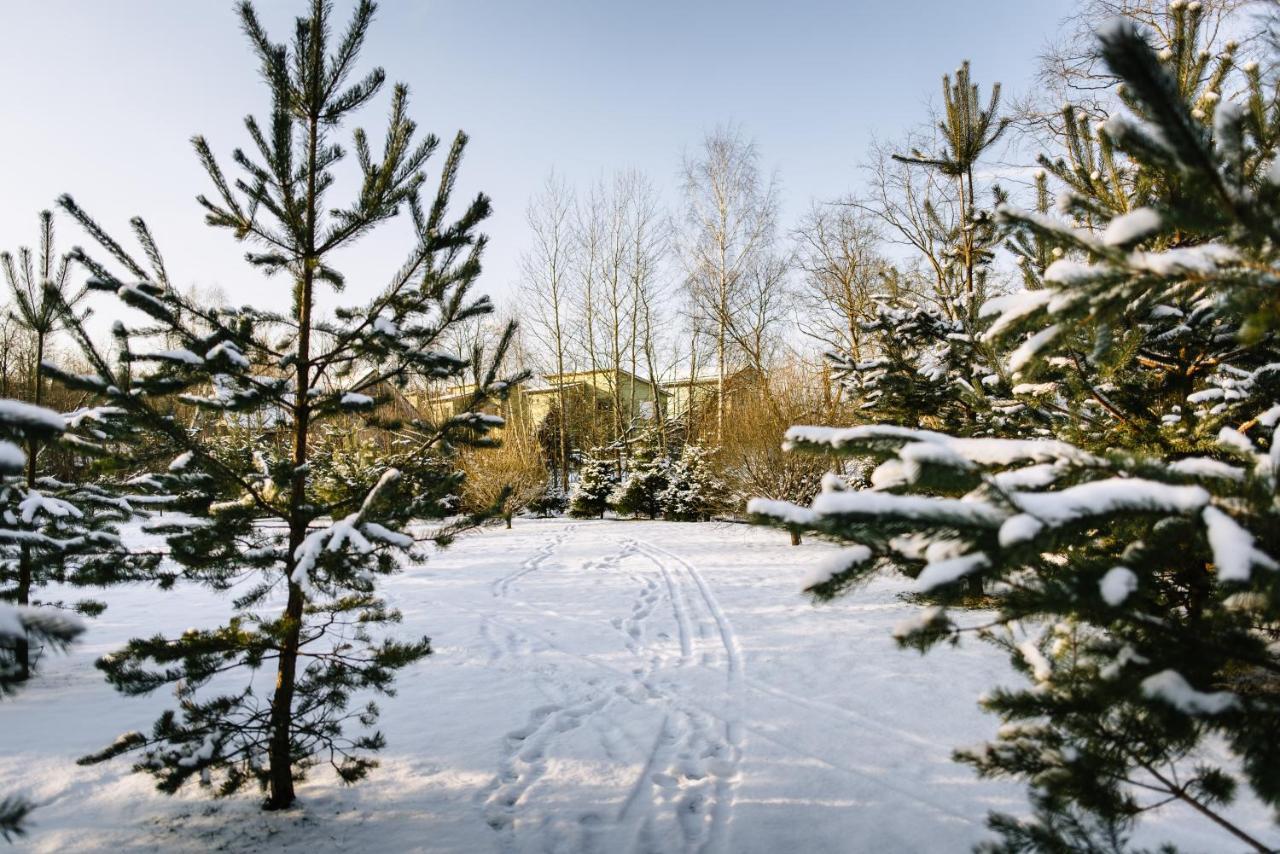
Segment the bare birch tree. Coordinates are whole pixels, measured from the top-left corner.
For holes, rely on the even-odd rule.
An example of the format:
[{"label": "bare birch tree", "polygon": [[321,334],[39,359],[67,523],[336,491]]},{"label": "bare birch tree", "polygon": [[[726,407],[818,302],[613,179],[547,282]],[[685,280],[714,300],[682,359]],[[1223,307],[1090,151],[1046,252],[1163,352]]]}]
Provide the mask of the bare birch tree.
[{"label": "bare birch tree", "polygon": [[768,260],[776,235],[778,208],[777,179],[765,179],[760,175],[758,148],[735,126],[720,126],[706,136],[698,153],[683,158],[684,222],[681,249],[692,303],[710,322],[714,339],[717,386],[717,439],[724,435],[725,379],[734,357],[735,320],[753,271]]},{"label": "bare birch tree", "polygon": [[[956,276],[949,253],[948,235],[953,233],[960,222],[960,205],[952,184],[935,171],[893,159],[891,146],[873,142],[865,168],[867,188],[864,195],[848,203],[857,211],[868,215],[880,228],[885,241],[910,250],[917,268],[910,271],[902,283],[907,290],[935,304],[949,319],[959,320],[964,302],[963,280]],[[920,136],[908,136],[902,147],[916,147]]]},{"label": "bare birch tree", "polygon": [[[627,271],[630,284],[629,371],[633,377],[639,376],[641,367],[654,387],[653,415],[660,440],[665,447],[667,439],[665,416],[661,409],[660,393],[657,387],[659,373],[655,334],[655,324],[660,313],[662,296],[661,265],[669,245],[668,219],[661,210],[656,192],[651,181],[643,173],[629,172],[624,175],[619,189],[624,199],[629,250],[627,260]],[[629,384],[628,413],[637,412],[635,396],[637,387],[634,381]]]},{"label": "bare birch tree", "polygon": [[[606,212],[608,197],[603,181],[597,181],[590,186],[584,199],[580,199],[574,210],[574,229],[575,245],[572,283],[570,299],[573,322],[573,341],[581,361],[595,378],[600,368],[599,330],[600,314],[597,303],[601,289],[601,271],[608,227]],[[598,411],[593,399],[589,408],[591,444],[599,444],[601,437]]]},{"label": "bare birch tree", "polygon": [[599,211],[602,215],[602,242],[599,260],[599,299],[603,354],[609,380],[611,427],[610,441],[616,449],[619,465],[627,454],[621,377],[633,340],[627,333],[627,324],[632,315],[632,293],[627,271],[630,246],[629,223],[625,187],[627,178],[623,172],[614,177],[610,188],[602,193],[604,200]]},{"label": "bare birch tree", "polygon": [[885,291],[884,278],[888,262],[880,252],[880,233],[870,215],[845,201],[832,204],[814,203],[795,232],[797,266],[803,274],[798,296],[801,330],[826,348],[849,353],[856,360],[862,360],[861,323],[873,319],[875,308],[874,297]]},{"label": "bare birch tree", "polygon": [[568,327],[571,320],[570,292],[576,240],[573,230],[574,204],[573,194],[567,184],[553,173],[547,177],[541,190],[530,202],[525,213],[533,243],[521,259],[521,297],[527,329],[531,329],[542,358],[553,368],[559,413],[557,421],[558,466],[561,489],[568,489],[569,463],[569,416],[565,390],[570,346]]}]

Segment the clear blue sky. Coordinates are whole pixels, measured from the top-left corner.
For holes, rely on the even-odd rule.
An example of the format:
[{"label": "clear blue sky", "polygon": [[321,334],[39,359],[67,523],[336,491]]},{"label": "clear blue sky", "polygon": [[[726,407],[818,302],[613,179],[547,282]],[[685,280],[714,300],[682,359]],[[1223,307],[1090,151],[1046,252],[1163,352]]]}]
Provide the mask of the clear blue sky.
[{"label": "clear blue sky", "polygon": [[[642,169],[665,191],[674,187],[681,154],[719,121],[734,120],[758,141],[765,166],[779,169],[784,186],[784,212],[790,219],[814,197],[828,198],[858,186],[858,165],[872,135],[891,138],[924,120],[927,104],[938,99],[940,75],[968,57],[981,84],[999,79],[1011,92],[1026,91],[1039,51],[1072,5],[1064,0],[820,0],[775,3],[679,0],[501,0],[383,0],[363,58],[411,86],[414,116],[422,127],[448,139],[460,127],[473,137],[460,188],[468,195],[482,189],[495,200],[484,288],[500,298],[509,292],[524,239],[523,212],[527,199],[552,166],[577,183],[622,166]],[[266,284],[241,261],[243,250],[227,234],[206,228],[194,196],[208,187],[187,140],[203,132],[224,160],[245,138],[240,119],[251,110],[261,115],[267,100],[230,2],[199,0],[43,0],[7,5],[0,65],[6,98],[5,132],[1,135],[0,246],[11,249],[35,239],[35,213],[66,191],[123,237],[128,216],[141,213],[158,235],[172,275],[181,283],[217,284],[234,300],[288,304],[284,281]],[[345,259],[351,297],[378,288],[407,250],[406,231],[393,227]],[[286,39],[303,0],[263,0],[260,13],[276,41]],[[384,97],[361,121],[376,136],[386,104]],[[67,222],[59,232],[65,249],[85,238]],[[338,0],[335,19],[341,28],[351,4]]]}]

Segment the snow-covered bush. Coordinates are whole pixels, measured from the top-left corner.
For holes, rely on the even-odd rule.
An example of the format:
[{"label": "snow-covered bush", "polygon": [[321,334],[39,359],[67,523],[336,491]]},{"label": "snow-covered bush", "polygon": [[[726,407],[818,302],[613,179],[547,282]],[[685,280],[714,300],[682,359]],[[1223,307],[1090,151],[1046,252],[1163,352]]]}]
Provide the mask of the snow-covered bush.
[{"label": "snow-covered bush", "polygon": [[[1004,207],[1000,214],[1008,233],[1047,242],[1059,259],[1028,278],[1032,288],[986,302],[982,342],[995,349],[1015,387],[1053,378],[1055,399],[1034,416],[1060,435],[1045,439],[1022,418],[953,433],[893,425],[791,429],[786,443],[796,450],[875,459],[871,489],[855,490],[833,477],[809,506],[762,500],[750,505],[757,518],[792,529],[819,532],[854,543],[831,560],[811,589],[821,597],[836,595],[885,567],[908,569],[935,604],[896,633],[900,644],[923,649],[972,634],[1004,647],[1030,686],[996,688],[981,700],[1006,723],[993,743],[957,755],[984,776],[1012,776],[1029,782],[1034,816],[992,815],[1000,851],[1121,850],[1136,819],[1165,802],[1181,802],[1255,851],[1276,847],[1233,819],[1229,806],[1242,786],[1271,807],[1280,806],[1280,663],[1273,640],[1280,618],[1280,347],[1275,282],[1280,276],[1280,187],[1276,167],[1280,106],[1255,64],[1234,75],[1232,45],[1220,57],[1198,52],[1199,3],[1170,3],[1171,42],[1159,55],[1129,23],[1111,24],[1101,34],[1101,55],[1117,78],[1129,113],[1112,116],[1096,136],[1068,110],[1074,143],[1064,158],[1041,160],[1048,174],[1063,186],[1058,217]],[[978,617],[947,611],[972,576],[983,579],[995,614]],[[1229,79],[1245,91],[1239,102],[1225,97]]]},{"label": "snow-covered bush", "polygon": [[609,500],[618,482],[616,465],[608,454],[597,449],[583,459],[570,492],[569,515],[578,518],[601,518],[610,507]]},{"label": "snow-covered bush", "polygon": [[564,514],[569,506],[569,495],[555,483],[549,484],[544,491],[528,503],[527,510],[539,517],[545,518]]},{"label": "snow-covered bush", "polygon": [[645,446],[636,450],[627,464],[622,478],[609,497],[609,505],[620,514],[634,516],[645,516],[654,520],[664,511],[664,499],[669,486],[672,463],[666,454],[654,446]]},{"label": "snow-covered bush", "polygon": [[697,445],[690,444],[683,448],[679,457],[669,465],[666,473],[667,485],[658,498],[664,518],[679,521],[699,521],[707,519],[725,503],[725,490],[713,467],[709,451]]}]

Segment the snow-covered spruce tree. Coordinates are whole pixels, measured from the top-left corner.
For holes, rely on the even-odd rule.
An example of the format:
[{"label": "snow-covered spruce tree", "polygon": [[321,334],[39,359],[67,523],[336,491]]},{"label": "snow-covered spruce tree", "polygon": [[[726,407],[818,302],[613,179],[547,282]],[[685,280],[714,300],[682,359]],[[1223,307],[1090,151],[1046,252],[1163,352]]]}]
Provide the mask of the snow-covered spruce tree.
[{"label": "snow-covered spruce tree", "polygon": [[991,373],[983,362],[963,324],[912,297],[878,298],[874,319],[861,327],[872,357],[856,361],[846,354],[832,353],[833,378],[844,384],[858,404],[860,413],[866,417],[909,426],[948,424],[970,432],[983,429],[989,406],[981,379]]},{"label": "snow-covered spruce tree", "polygon": [[661,449],[651,444],[644,444],[634,450],[621,480],[615,488],[609,499],[610,506],[620,514],[635,516],[643,515],[655,520],[663,511],[665,495],[670,483],[671,460]]},{"label": "snow-covered spruce tree", "polygon": [[549,483],[543,492],[528,503],[527,509],[539,517],[544,518],[562,515],[567,509],[569,505],[569,496],[559,485]]},{"label": "snow-covered spruce tree", "polygon": [[[102,603],[89,599],[70,603],[40,600],[40,590],[50,585],[100,586],[140,576],[155,565],[153,556],[129,554],[120,541],[114,525],[132,516],[131,506],[105,483],[91,483],[90,458],[107,452],[119,432],[118,408],[93,406],[67,415],[69,431],[58,430],[52,440],[33,432],[25,441],[25,466],[21,474],[0,477],[0,509],[15,535],[0,542],[0,597],[19,605],[53,605],[92,615],[102,611]],[[0,261],[11,295],[14,320],[30,338],[32,364],[28,369],[27,400],[38,408],[44,403],[50,375],[59,371],[44,362],[52,338],[62,327],[61,306],[73,311],[84,295],[84,289],[72,290],[70,257],[55,254],[52,212],[45,211],[40,214],[40,245],[36,251],[23,247],[16,256],[0,252]],[[55,450],[71,454],[77,464],[70,467],[85,474],[81,482],[73,483],[52,476],[44,462]],[[31,654],[26,642],[20,638],[11,650],[19,678],[30,677]]]},{"label": "snow-covered spruce tree", "polygon": [[[1113,171],[1080,174],[1071,163],[1043,161],[1069,187],[1060,204],[1070,223],[1037,212],[1001,211],[1008,225],[1049,242],[1062,256],[1043,271],[1043,285],[987,303],[987,339],[1001,345],[1023,380],[1042,370],[1069,370],[1071,407],[1084,415],[1070,442],[1010,435],[972,439],[879,424],[845,429],[793,428],[787,440],[796,449],[875,456],[882,461],[874,490],[853,491],[834,479],[810,507],[756,501],[752,512],[773,524],[821,532],[853,543],[826,566],[811,590],[833,596],[885,566],[913,567],[937,604],[897,631],[899,642],[922,650],[973,633],[1004,647],[1033,685],[993,690],[981,702],[1005,721],[994,743],[956,755],[983,774],[1027,780],[1034,809],[1032,817],[991,816],[998,851],[1120,850],[1138,817],[1169,802],[1181,803],[1254,851],[1274,850],[1277,842],[1234,820],[1229,807],[1242,785],[1271,807],[1280,806],[1280,664],[1273,642],[1280,620],[1280,368],[1275,280],[1280,264],[1280,171],[1276,168],[1280,107],[1253,64],[1243,69],[1243,93],[1237,101],[1223,95],[1233,58],[1202,56],[1196,42],[1198,4],[1175,3],[1172,42],[1157,54],[1140,31],[1123,22],[1102,30],[1101,55],[1122,82],[1128,113],[1114,116],[1100,129]],[[944,609],[961,578],[986,578],[996,616],[977,625]]]},{"label": "snow-covered spruce tree", "polygon": [[[375,6],[361,1],[341,38],[330,33],[329,4],[316,0],[288,46],[270,42],[250,4],[240,4],[239,15],[273,97],[269,122],[245,119],[253,147],[233,153],[245,176],[230,183],[203,138],[193,142],[214,186],[214,198],[200,197],[208,222],[255,247],[246,257],[254,268],[285,277],[294,297],[290,311],[202,307],[173,288],[156,244],[142,220],[132,222],[143,256],[140,260],[107,234],[67,196],[60,204],[85,227],[111,259],[76,258],[92,272],[91,287],[111,292],[146,317],[143,325],[113,327],[119,363],[100,352],[77,321],[70,326],[95,371],[77,382],[102,394],[175,452],[169,467],[142,480],[184,514],[161,520],[153,529],[165,533],[185,579],[235,593],[235,615],[223,626],[135,640],[97,663],[112,684],[125,694],[144,694],[172,684],[178,701],[147,733],[130,732],[86,763],[139,750],[136,769],[155,775],[160,789],[171,793],[193,778],[212,783],[223,796],[254,782],[267,791],[266,809],[286,808],[296,799],[294,785],[314,764],[328,762],[345,782],[358,781],[376,764],[368,754],[384,744],[374,703],[350,711],[351,698],[366,691],[391,692],[395,671],[430,654],[426,636],[397,641],[382,631],[401,617],[377,596],[377,577],[393,572],[415,541],[404,529],[417,507],[397,468],[384,467],[369,486],[325,502],[312,478],[313,439],[322,423],[365,413],[364,431],[400,429],[411,438],[390,459],[423,473],[414,489],[457,486],[453,472],[431,475],[457,444],[483,444],[500,419],[478,410],[509,387],[492,366],[482,371],[471,404],[439,423],[398,423],[378,413],[386,389],[415,375],[456,382],[472,365],[440,349],[447,330],[492,310],[488,299],[470,297],[485,240],[475,232],[491,207],[481,194],[451,223],[446,216],[466,139],[459,133],[442,166],[439,189],[426,211],[419,201],[424,165],[438,145],[434,135],[416,140],[403,85],[393,89],[385,141],[376,154],[362,130],[352,135],[360,179],[357,197],[344,207],[331,197],[342,149],[331,139],[339,125],[383,88],[381,68],[351,81]],[[329,321],[318,312],[322,288],[342,289],[344,278],[332,264],[334,254],[407,208],[418,236],[405,262],[376,297],[359,308],[337,308]],[[166,414],[174,399],[236,422],[257,424],[287,453],[247,455],[182,427]],[[441,540],[457,528],[436,531]]]},{"label": "snow-covered spruce tree", "polygon": [[582,460],[577,478],[572,487],[569,505],[569,515],[578,518],[603,518],[604,514],[609,508],[609,498],[618,483],[618,476],[612,454],[595,449]]},{"label": "snow-covered spruce tree", "polygon": [[[32,640],[50,650],[62,650],[84,632],[83,624],[77,617],[60,609],[40,608],[25,604],[11,605],[0,601],[0,650],[10,654],[11,660],[0,660],[0,697],[6,696],[18,689],[27,678],[25,652]],[[21,481],[27,473],[27,459],[24,447],[55,441],[63,434],[66,425],[63,417],[56,412],[20,401],[0,399],[0,476]],[[31,801],[20,795],[0,796],[0,837],[8,841],[25,833],[24,821],[34,807]],[[0,515],[0,543],[6,548],[15,543],[40,543],[46,536],[21,524],[10,510]]]},{"label": "snow-covered spruce tree", "polygon": [[689,444],[683,448],[680,457],[670,463],[666,471],[667,485],[658,498],[664,518],[679,521],[700,521],[708,519],[725,502],[725,486],[716,475],[708,451],[700,446]]}]

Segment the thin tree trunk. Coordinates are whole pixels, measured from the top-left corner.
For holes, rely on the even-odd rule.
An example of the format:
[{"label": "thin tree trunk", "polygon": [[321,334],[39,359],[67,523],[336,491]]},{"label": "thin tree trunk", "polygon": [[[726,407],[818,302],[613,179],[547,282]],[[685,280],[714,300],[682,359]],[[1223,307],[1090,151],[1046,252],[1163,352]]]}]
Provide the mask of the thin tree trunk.
[{"label": "thin tree trunk", "polygon": [[[598,358],[595,336],[596,315],[593,303],[594,291],[592,279],[588,279],[585,288],[585,304],[586,342],[588,359],[591,372],[590,387],[590,407],[591,441],[594,445],[599,439],[599,427],[598,396],[596,386],[599,371]],[[588,260],[594,266],[594,257]]]},{"label": "thin tree trunk", "polygon": [[316,161],[318,141],[318,121],[313,117],[309,123],[306,243],[297,303],[298,331],[298,361],[296,367],[295,429],[293,462],[294,468],[289,507],[288,598],[282,618],[283,636],[279,652],[277,678],[271,705],[269,751],[269,797],[265,808],[276,811],[291,806],[295,799],[292,771],[291,739],[297,662],[304,601],[302,590],[292,577],[296,564],[295,554],[306,535],[309,520],[305,514],[306,498],[306,469],[310,406],[310,326],[313,295],[316,221]]},{"label": "thin tree trunk", "polygon": [[637,359],[636,342],[638,335],[638,324],[637,320],[638,304],[638,295],[633,292],[633,302],[631,314],[629,335],[630,341],[630,374],[628,396],[628,422],[634,422],[636,418],[637,370]]},{"label": "thin tree trunk", "polygon": [[[966,210],[965,197],[964,177],[961,176],[961,221],[964,237],[965,260],[966,266],[966,290],[965,323],[966,329],[972,330],[975,310],[976,291],[974,277],[974,249],[971,212]],[[968,168],[968,208],[974,208],[974,192],[972,164]]]},{"label": "thin tree trunk", "polygon": [[696,386],[698,374],[698,350],[699,330],[696,324],[691,339],[689,384],[687,388],[686,405],[686,443],[698,442],[697,421],[697,413]]},{"label": "thin tree trunk", "polygon": [[725,405],[726,340],[724,321],[721,321],[717,342],[717,444],[722,443],[724,431]]},{"label": "thin tree trunk", "polygon": [[563,339],[560,333],[557,320],[557,338],[556,342],[557,360],[557,386],[559,413],[560,484],[563,490],[568,490],[569,465],[568,454],[568,425],[569,415],[566,402],[563,349]]},{"label": "thin tree trunk", "polygon": [[[33,582],[33,560],[30,546],[24,543],[20,549],[18,581],[16,595],[17,604],[23,606],[30,605],[30,595]],[[36,334],[36,357],[32,374],[33,378],[32,402],[39,407],[43,401],[43,372],[42,368],[44,344],[44,334]],[[29,640],[24,636],[16,640],[15,647],[15,656],[18,669],[17,677],[20,682],[29,679],[31,674]],[[31,439],[28,444],[28,456],[26,470],[26,480],[28,491],[35,489],[37,477],[37,459],[40,445],[36,439]]]},{"label": "thin tree trunk", "polygon": [[652,331],[652,318],[646,304],[646,315],[644,345],[644,350],[653,398],[654,415],[656,422],[660,441],[665,452],[669,447],[665,415],[662,398],[662,391],[657,381],[656,360],[654,349]]},{"label": "thin tree trunk", "polygon": [[611,360],[611,400],[613,411],[614,441],[620,470],[624,459],[629,458],[629,447],[624,454],[624,441],[621,402],[620,376],[622,355],[621,348],[621,320],[616,265],[611,285]]}]

